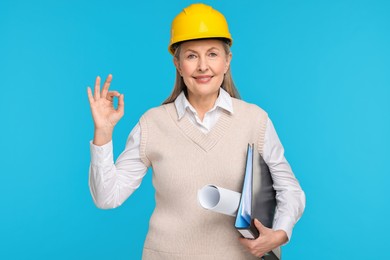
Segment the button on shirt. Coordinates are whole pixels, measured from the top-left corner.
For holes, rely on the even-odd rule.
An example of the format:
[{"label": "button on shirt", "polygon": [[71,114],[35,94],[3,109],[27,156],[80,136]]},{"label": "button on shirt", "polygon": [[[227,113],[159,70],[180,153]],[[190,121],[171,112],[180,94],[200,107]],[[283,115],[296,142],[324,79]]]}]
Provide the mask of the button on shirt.
[{"label": "button on shirt", "polygon": [[[141,182],[147,171],[147,168],[141,160],[140,155],[140,148],[141,130],[138,122],[131,132],[127,140],[126,147],[114,164],[113,153],[113,146],[112,141],[102,146],[97,146],[90,142],[91,158],[91,162],[89,174],[89,184],[92,196],[95,203],[98,207],[106,209],[118,207],[140,186]],[[305,205],[305,196],[287,161],[284,156],[284,149],[278,137],[274,127],[270,119],[268,119],[264,138],[263,155],[264,160],[269,167],[274,183],[274,188],[276,191],[277,206],[274,219],[273,230],[284,230],[287,234],[289,240],[291,238],[292,230],[295,224],[302,215]],[[176,108],[179,120],[187,116],[193,124],[198,127],[200,131],[207,134],[211,130],[218,120],[223,110],[233,113],[232,99],[228,93],[221,88],[219,95],[213,108],[204,115],[203,121],[199,118],[197,112],[189,102],[183,92],[177,97],[174,103]]]}]

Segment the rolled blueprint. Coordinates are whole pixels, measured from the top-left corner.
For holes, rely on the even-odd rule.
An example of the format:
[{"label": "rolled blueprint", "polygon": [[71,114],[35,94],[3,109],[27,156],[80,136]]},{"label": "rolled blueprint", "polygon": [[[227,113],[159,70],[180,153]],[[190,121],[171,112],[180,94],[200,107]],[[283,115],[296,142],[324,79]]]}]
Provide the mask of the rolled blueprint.
[{"label": "rolled blueprint", "polygon": [[206,209],[223,214],[232,216],[236,216],[237,210],[239,205],[241,193],[240,193],[213,185],[205,185],[202,189],[198,190],[198,200],[201,206]]}]

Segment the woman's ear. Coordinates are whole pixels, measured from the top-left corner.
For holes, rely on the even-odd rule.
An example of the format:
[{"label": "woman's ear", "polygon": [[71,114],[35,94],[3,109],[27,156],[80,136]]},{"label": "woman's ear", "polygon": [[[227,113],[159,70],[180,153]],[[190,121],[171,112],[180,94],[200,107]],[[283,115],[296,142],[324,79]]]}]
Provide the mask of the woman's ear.
[{"label": "woman's ear", "polygon": [[175,57],[174,56],[173,61],[175,66],[180,75],[182,76],[180,67],[180,63],[178,59]]},{"label": "woman's ear", "polygon": [[232,53],[230,52],[227,56],[226,64],[225,65],[225,69],[224,73],[226,73],[228,70],[230,66],[230,64],[232,57]]}]

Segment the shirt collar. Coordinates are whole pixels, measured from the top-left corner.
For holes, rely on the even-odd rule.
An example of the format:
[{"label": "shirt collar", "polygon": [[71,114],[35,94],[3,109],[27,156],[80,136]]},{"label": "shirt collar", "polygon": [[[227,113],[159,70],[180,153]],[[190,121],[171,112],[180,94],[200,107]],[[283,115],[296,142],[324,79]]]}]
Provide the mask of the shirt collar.
[{"label": "shirt collar", "polygon": [[[232,99],[230,95],[222,88],[220,88],[219,94],[214,106],[210,111],[213,110],[218,107],[223,109],[232,114],[233,114],[233,110]],[[196,111],[191,104],[190,104],[183,91],[179,94],[179,95],[175,100],[175,105],[177,112],[179,121],[184,115],[187,110],[187,108],[191,110],[194,114]]]}]

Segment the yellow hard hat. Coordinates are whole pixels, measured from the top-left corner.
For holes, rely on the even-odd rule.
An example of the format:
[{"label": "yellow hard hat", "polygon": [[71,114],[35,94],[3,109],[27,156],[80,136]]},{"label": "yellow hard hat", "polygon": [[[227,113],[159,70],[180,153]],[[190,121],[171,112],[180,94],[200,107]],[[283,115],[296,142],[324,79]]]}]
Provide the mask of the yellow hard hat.
[{"label": "yellow hard hat", "polygon": [[193,4],[183,9],[183,11],[176,16],[173,21],[171,27],[171,36],[168,49],[172,55],[174,52],[173,44],[180,42],[190,40],[208,38],[223,38],[228,40],[230,47],[232,43],[232,39],[228,29],[228,25],[226,19],[221,13],[209,6],[204,4],[199,3],[197,4]]}]

